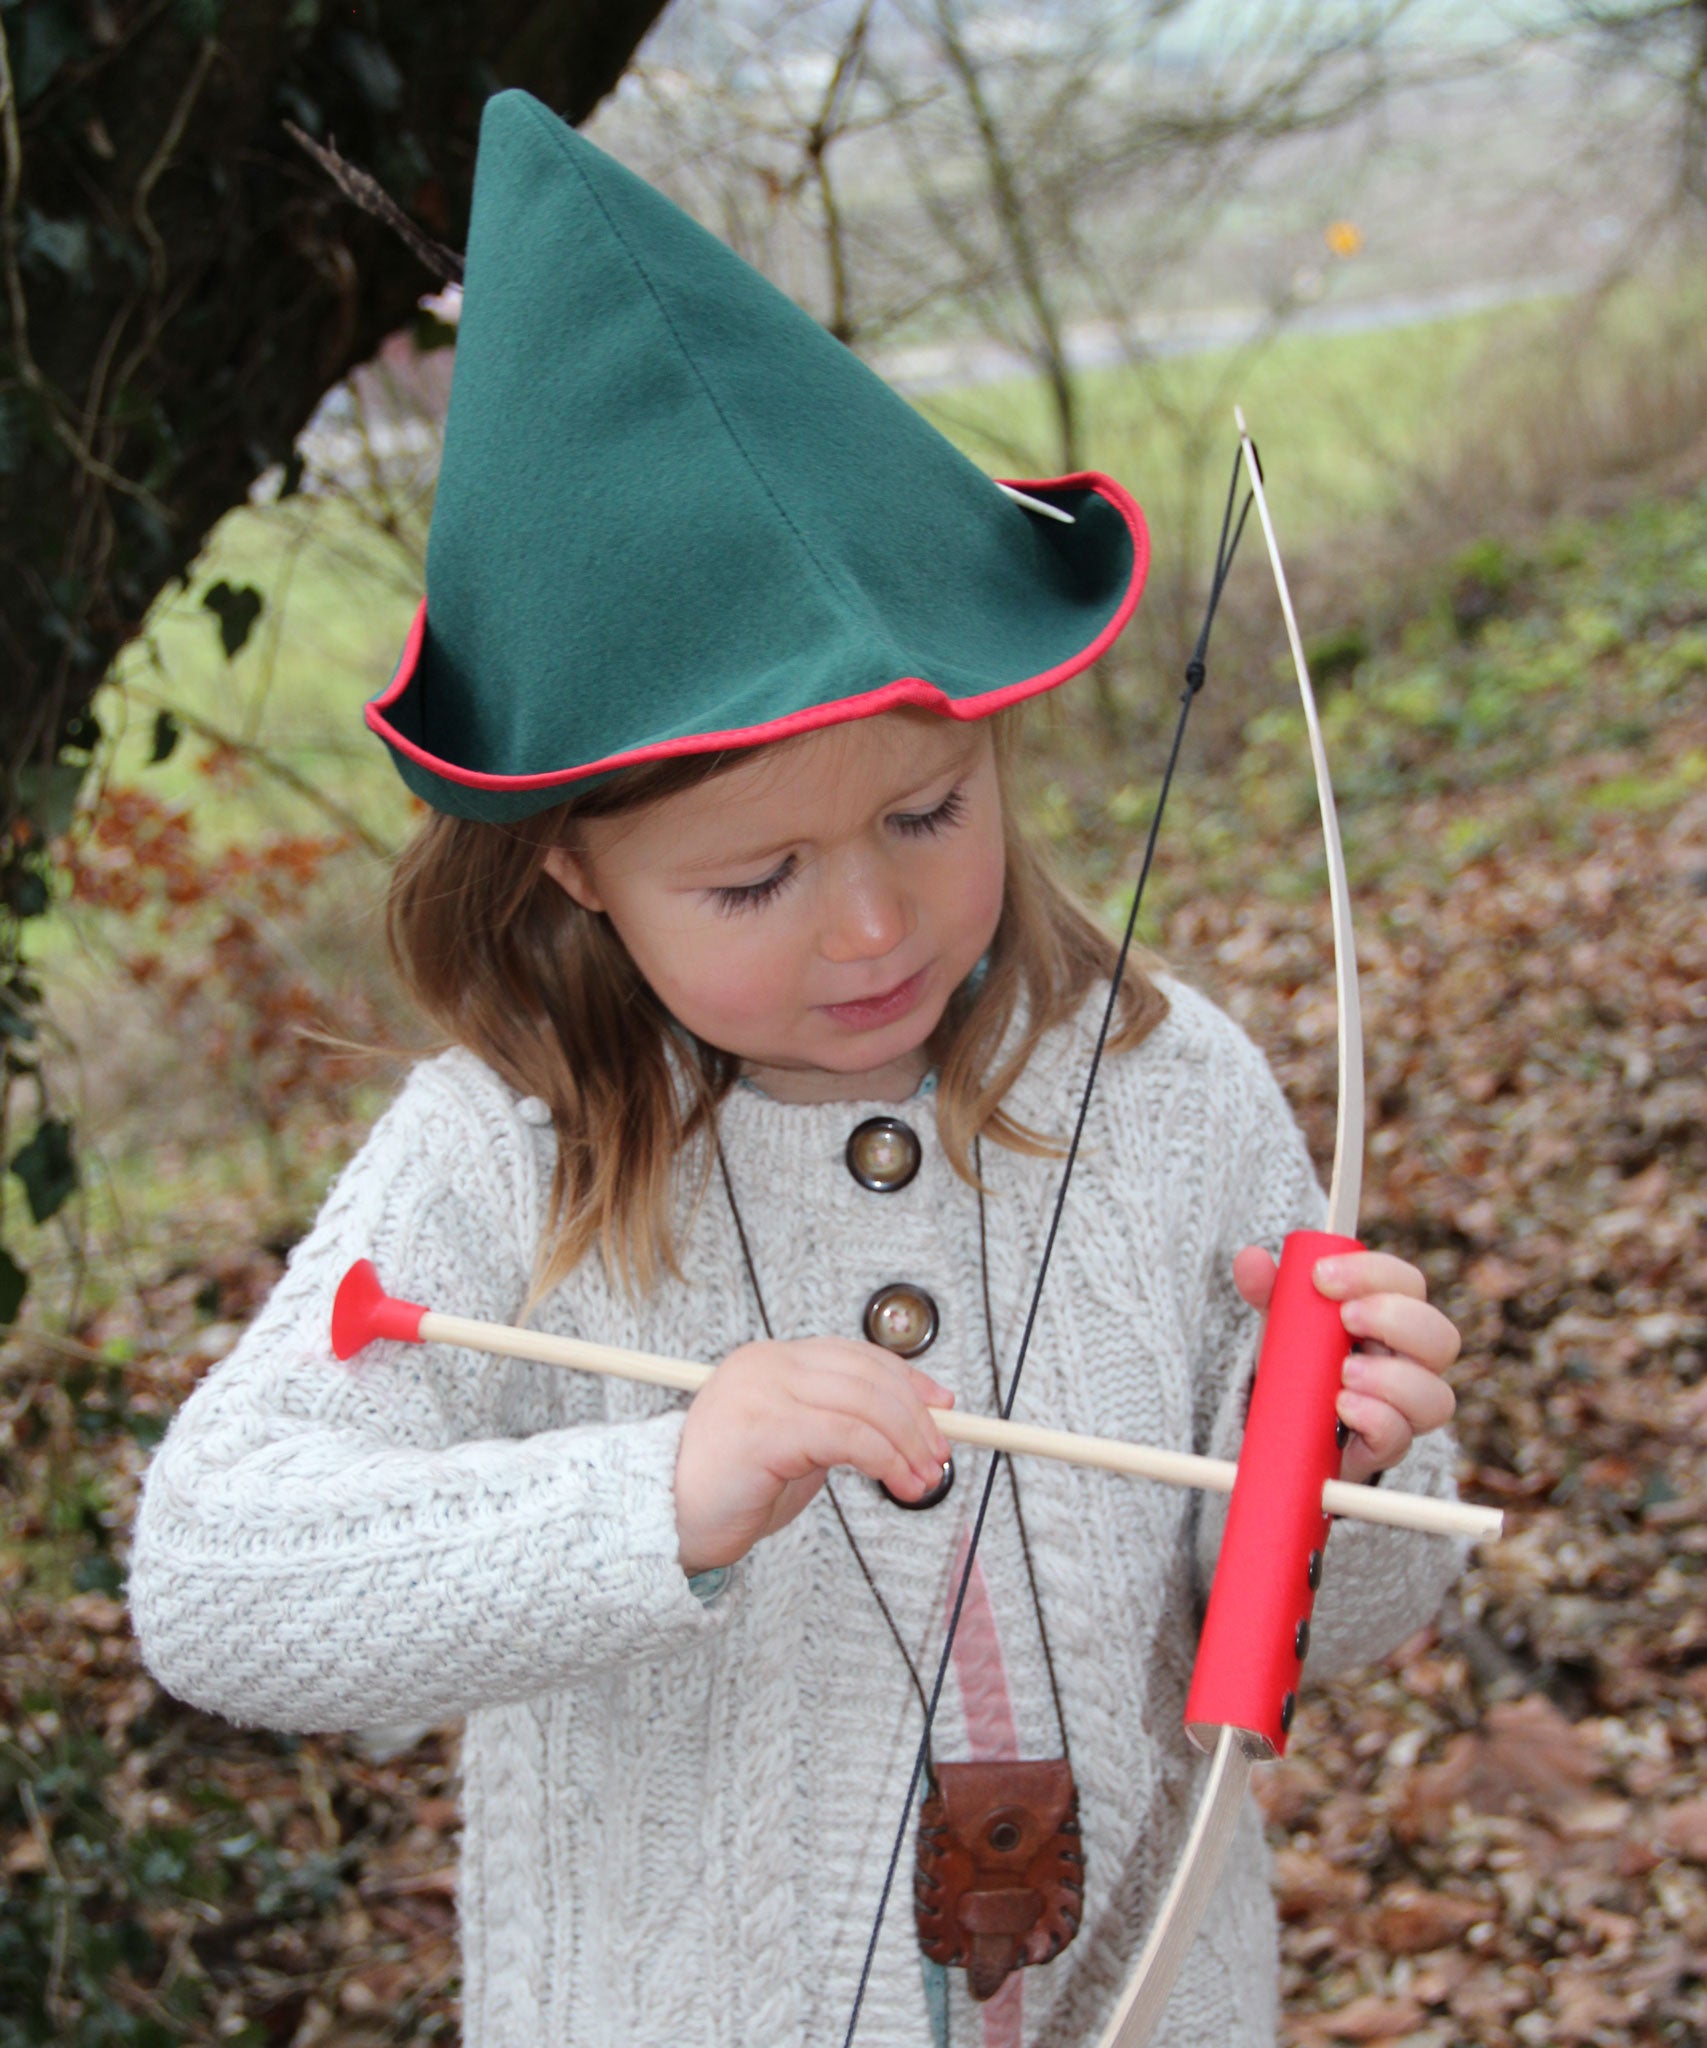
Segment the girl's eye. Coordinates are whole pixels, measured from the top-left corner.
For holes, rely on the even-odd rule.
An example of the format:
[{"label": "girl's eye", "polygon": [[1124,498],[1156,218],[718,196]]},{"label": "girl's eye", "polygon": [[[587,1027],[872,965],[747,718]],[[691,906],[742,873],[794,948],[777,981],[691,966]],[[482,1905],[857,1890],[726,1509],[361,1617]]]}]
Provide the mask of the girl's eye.
[{"label": "girl's eye", "polygon": [[930,811],[919,813],[902,813],[893,815],[889,821],[896,830],[909,835],[935,835],[951,829],[963,820],[966,809],[965,785],[956,785],[941,802]]},{"label": "girl's eye", "polygon": [[727,915],[760,908],[773,899],[794,875],[797,865],[795,856],[790,854],[772,874],[750,884],[722,886],[712,889],[710,893],[716,908]]}]

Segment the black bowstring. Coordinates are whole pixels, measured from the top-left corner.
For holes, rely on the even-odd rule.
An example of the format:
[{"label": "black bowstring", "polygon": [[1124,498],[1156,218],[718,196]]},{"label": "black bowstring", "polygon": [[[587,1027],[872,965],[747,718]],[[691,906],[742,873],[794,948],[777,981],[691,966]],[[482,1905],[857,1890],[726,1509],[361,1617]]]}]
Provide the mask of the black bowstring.
[{"label": "black bowstring", "polygon": [[[1204,619],[1186,670],[1179,712],[1113,974],[1081,1096],[1024,1325],[1000,1416],[1011,1419],[1098,1073],[1120,995],[1144,893],[1153,864],[1163,814],[1180,755],[1191,706],[1204,685],[1210,629],[1253,501],[1249,492],[1234,522],[1241,458],[1235,454]],[[872,1971],[881,1932],[912,1815],[920,1777],[928,1762],[933,1728],[1003,1453],[990,1459],[925,1713],[925,1722],[890,1854],[842,2047],[851,2048]]]}]

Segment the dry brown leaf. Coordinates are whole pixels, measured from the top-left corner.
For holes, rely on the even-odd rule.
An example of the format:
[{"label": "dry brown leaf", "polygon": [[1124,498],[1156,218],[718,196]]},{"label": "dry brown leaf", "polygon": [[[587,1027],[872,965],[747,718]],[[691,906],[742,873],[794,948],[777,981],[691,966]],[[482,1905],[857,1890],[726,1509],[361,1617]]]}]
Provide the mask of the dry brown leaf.
[{"label": "dry brown leaf", "polygon": [[1369,1895],[1370,1881],[1365,1871],[1337,1864],[1319,1852],[1287,1847],[1280,1850],[1274,1859],[1274,1883],[1283,1919],[1307,1919],[1362,1903]]},{"label": "dry brown leaf", "polygon": [[1419,1954],[1444,1947],[1458,1939],[1479,1921],[1490,1917],[1488,1906],[1456,1895],[1426,1891],[1413,1886],[1397,1885],[1382,1895],[1370,1920],[1371,1931],[1382,1949],[1391,1954]]},{"label": "dry brown leaf", "polygon": [[1604,1980],[1586,1970],[1565,1968],[1554,1978],[1548,2009],[1552,2039],[1566,2045],[1592,2041],[1600,2029],[1627,2019],[1630,2002],[1610,1993]]},{"label": "dry brown leaf", "polygon": [[1688,1860],[1707,1864],[1707,1798],[1698,1798],[1675,1804],[1666,1809],[1661,1816],[1660,1835],[1666,1846]]},{"label": "dry brown leaf", "polygon": [[1410,1997],[1389,1998],[1368,1993],[1335,2012],[1312,2016],[1309,2025],[1313,2038],[1324,2041],[1394,2041],[1414,2032],[1425,2018],[1425,2008]]},{"label": "dry brown leaf", "polygon": [[1416,1769],[1395,1802],[1394,1823],[1402,1839],[1413,1840],[1432,1831],[1461,1803],[1478,1812],[1498,1814],[1534,1800],[1549,1819],[1561,1804],[1579,1805],[1567,1796],[1591,1786],[1602,1766],[1593,1736],[1569,1722],[1549,1700],[1535,1694],[1489,1707],[1481,1730],[1456,1737],[1438,1763]]}]

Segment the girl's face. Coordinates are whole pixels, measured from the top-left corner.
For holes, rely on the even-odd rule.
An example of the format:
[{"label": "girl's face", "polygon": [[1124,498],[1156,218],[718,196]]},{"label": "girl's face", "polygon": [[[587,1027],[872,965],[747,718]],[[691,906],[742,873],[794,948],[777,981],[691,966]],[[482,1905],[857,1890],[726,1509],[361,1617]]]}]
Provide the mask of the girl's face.
[{"label": "girl's face", "polygon": [[616,816],[582,823],[578,850],[556,849],[546,863],[554,879],[586,909],[605,912],[644,977],[675,1018],[702,1039],[740,1058],[767,1092],[786,1098],[882,1097],[909,1092],[924,1071],[924,1047],[950,996],[990,945],[1002,909],[1004,874],[1002,809],[990,729],[902,710],[778,742],[704,784]]}]

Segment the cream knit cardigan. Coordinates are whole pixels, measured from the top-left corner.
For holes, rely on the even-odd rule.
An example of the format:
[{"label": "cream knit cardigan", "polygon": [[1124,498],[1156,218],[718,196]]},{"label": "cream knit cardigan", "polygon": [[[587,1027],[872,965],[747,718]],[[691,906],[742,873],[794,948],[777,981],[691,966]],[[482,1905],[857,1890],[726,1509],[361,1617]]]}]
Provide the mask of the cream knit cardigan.
[{"label": "cream knit cardigan", "polygon": [[[541,1103],[520,1101],[474,1056],[454,1051],[418,1067],[335,1188],[260,1318],[178,1415],[150,1468],[136,1531],[130,1597],[145,1661],[170,1692],[232,1720],[307,1731],[466,1716],[461,1908],[467,2048],[834,2048],[840,2043],[921,1721],[900,1657],[823,1499],[741,1562],[713,1601],[691,1593],[676,1554],[671,1485],[683,1415],[679,1396],[534,1365],[382,1343],[347,1368],[329,1352],[329,1303],[349,1262],[369,1255],[392,1292],[468,1316],[515,1320],[547,1213],[554,1138]],[[1104,1065],[1016,1412],[1063,1428],[1223,1454],[1236,1452],[1255,1322],[1230,1283],[1232,1253],[1317,1218],[1321,1202],[1300,1135],[1257,1049],[1201,996],[1169,983],[1170,1013],[1141,1047]],[[1181,1733],[1184,1695],[1221,1516],[1213,1502],[1163,1486],[1032,1460],[1021,1485],[1081,1791],[1088,1885],[1083,1932],[1053,1965],[1023,1972],[1023,2040],[1059,2048],[1095,2043],[1181,1847],[1201,1764]],[[904,1104],[781,1105],[743,1087],[724,1104],[722,1138],[777,1334],[856,1334],[870,1292],[897,1279],[928,1288],[942,1317],[926,1366],[972,1410],[990,1407],[974,1195],[944,1162],[928,1094]],[[535,1312],[537,1327],[715,1362],[759,1330],[723,1191],[714,1180],[686,1229],[682,1275],[636,1306],[589,1260]],[[1273,2048],[1277,1942],[1260,1827],[1249,1812],[1160,2038],[1174,2048]],[[1459,1563],[1452,1545],[1356,1525],[1336,1529],[1314,1624],[1312,1672],[1377,1657],[1429,1617]],[[927,1675],[940,1639],[953,1553],[983,1473],[964,1450],[957,1488],[935,1511],[903,1514],[851,1471],[835,1487],[899,1625]],[[1012,1360],[1060,1166],[986,1145],[991,1291],[1003,1371]],[[981,1549],[1024,1755],[1058,1754],[1058,1737],[1004,1485]],[[903,1867],[856,2039],[868,2048],[928,2048],[931,2037]],[[1009,1103],[1032,1126],[1065,1133],[1095,1024],[1096,1003],[1042,1045]],[[842,1156],[852,1126],[882,1112],[904,1117],[924,1144],[920,1174],[902,1191],[863,1190]],[[1448,1493],[1452,1450],[1439,1434],[1417,1446],[1391,1483]],[[986,2039],[958,1971],[950,2001],[955,2048]],[[935,1753],[965,1755],[966,1723],[951,1679]]]}]

